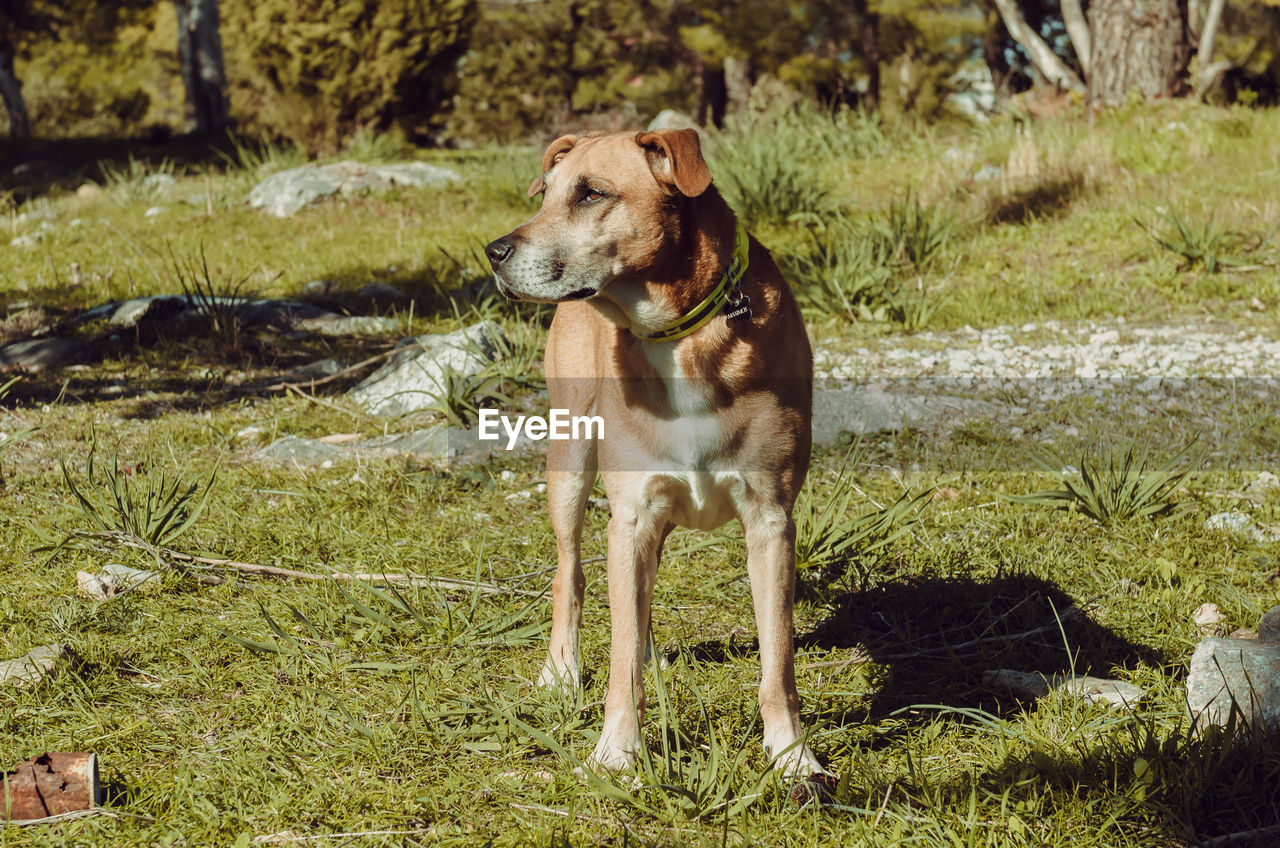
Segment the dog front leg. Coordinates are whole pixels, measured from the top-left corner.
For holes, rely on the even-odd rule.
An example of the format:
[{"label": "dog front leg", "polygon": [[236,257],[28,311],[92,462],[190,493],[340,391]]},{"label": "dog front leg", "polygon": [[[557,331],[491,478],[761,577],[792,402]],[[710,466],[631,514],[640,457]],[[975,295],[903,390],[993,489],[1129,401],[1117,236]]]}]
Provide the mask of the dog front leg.
[{"label": "dog front leg", "polygon": [[640,724],[646,705],[642,673],[649,630],[652,598],[658,563],[658,553],[666,533],[666,520],[647,511],[624,506],[615,512],[608,529],[608,585],[610,601],[611,633],[610,671],[601,736],[590,759],[591,767],[611,771],[622,770],[634,764],[641,745]]},{"label": "dog front leg", "polygon": [[576,689],[580,684],[580,661],[579,638],[585,582],[581,561],[581,539],[586,506],[597,472],[596,446],[594,441],[561,441],[550,441],[547,477],[548,507],[557,547],[557,566],[552,585],[553,614],[548,655],[539,677],[539,687],[550,689]]},{"label": "dog front leg", "polygon": [[788,776],[805,778],[825,771],[804,741],[799,715],[799,699],[794,675],[793,608],[795,572],[794,552],[795,526],[790,516],[779,514],[744,523],[749,575],[759,637],[761,669],[759,701],[764,729],[764,746],[767,754],[776,758],[775,766]]}]

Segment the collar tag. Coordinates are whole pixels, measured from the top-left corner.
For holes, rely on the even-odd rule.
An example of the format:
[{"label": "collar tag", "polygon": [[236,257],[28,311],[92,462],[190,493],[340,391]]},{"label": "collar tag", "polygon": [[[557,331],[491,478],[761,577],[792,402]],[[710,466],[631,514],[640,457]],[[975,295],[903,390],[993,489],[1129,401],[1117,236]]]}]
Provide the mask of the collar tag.
[{"label": "collar tag", "polygon": [[731,301],[726,304],[725,314],[728,321],[749,320],[754,316],[750,307],[750,297],[739,291],[740,296],[736,302]]}]

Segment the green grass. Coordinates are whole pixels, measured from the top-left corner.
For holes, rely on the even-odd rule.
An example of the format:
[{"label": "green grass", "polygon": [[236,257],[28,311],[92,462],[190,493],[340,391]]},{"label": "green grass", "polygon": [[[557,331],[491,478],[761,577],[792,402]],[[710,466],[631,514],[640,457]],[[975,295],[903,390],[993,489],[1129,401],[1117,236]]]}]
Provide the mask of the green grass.
[{"label": "green grass", "polygon": [[[1242,746],[1191,738],[1182,688],[1201,603],[1217,603],[1228,630],[1251,626],[1276,600],[1276,546],[1203,529],[1208,514],[1240,508],[1262,527],[1280,523],[1280,492],[1246,493],[1246,484],[1280,457],[1273,403],[1228,384],[1136,417],[1134,396],[1079,397],[957,427],[869,436],[851,459],[842,448],[816,454],[799,513],[803,565],[797,595],[797,678],[812,746],[841,779],[832,805],[798,809],[766,766],[754,696],[759,672],[741,529],[671,535],[655,593],[652,697],[639,783],[626,776],[585,782],[573,772],[595,745],[607,680],[608,608],[603,564],[588,563],[583,640],[585,691],[574,697],[540,693],[533,684],[544,657],[554,548],[534,456],[501,457],[482,467],[456,467],[405,458],[359,459],[306,470],[253,462],[252,452],[278,436],[380,435],[388,424],[365,415],[341,393],[356,377],[302,395],[264,389],[297,365],[326,356],[352,363],[390,351],[400,335],[450,329],[486,317],[503,324],[510,358],[488,375],[496,389],[536,408],[547,310],[516,309],[481,293],[478,247],[531,214],[522,190],[537,167],[538,150],[433,154],[465,175],[461,188],[331,199],[287,221],[265,218],[241,205],[257,174],[295,162],[288,152],[242,144],[230,162],[153,149],[139,175],[164,167],[179,180],[159,198],[134,196],[137,174],[125,173],[94,197],[56,188],[46,197],[53,227],[34,248],[0,246],[0,332],[7,341],[109,298],[236,282],[261,294],[296,296],[310,279],[338,284],[327,304],[357,309],[346,293],[376,278],[411,293],[395,334],[369,338],[291,338],[273,329],[244,330],[243,357],[229,362],[218,338],[135,338],[95,325],[63,329],[102,345],[103,362],[86,369],[23,376],[0,411],[0,660],[55,641],[71,645],[83,661],[33,690],[0,689],[0,767],[51,749],[97,751],[112,816],[0,832],[2,846],[288,844],[286,831],[316,844],[677,845],[1168,846],[1276,824],[1280,753],[1268,739]],[[853,229],[896,219],[931,252],[903,246],[885,265],[942,305],[925,318],[929,331],[1118,317],[1218,325],[1274,338],[1277,269],[1187,268],[1134,223],[1162,204],[1237,232],[1267,233],[1280,215],[1280,163],[1273,148],[1280,115],[1165,104],[1085,123],[1047,122],[1034,130],[1041,172],[977,184],[940,155],[953,145],[1002,166],[1018,143],[1010,126],[936,129],[921,137],[899,127],[799,120],[824,167],[802,163]],[[1178,510],[1158,520],[1096,522],[1078,510],[1049,510],[1011,500],[1045,488],[1032,453],[1079,456],[1106,444],[1150,444],[1151,456],[1172,456],[1200,432],[1206,458],[1177,491]],[[119,543],[106,523],[184,554],[313,572],[314,582],[235,572],[173,568],[163,582],[100,603],[76,595],[76,573],[114,562],[153,570],[155,552]],[[1058,695],[1022,702],[981,682],[995,668],[1117,676],[1149,690],[1134,711],[1105,712]],[[945,345],[951,336],[903,335],[905,321],[829,318],[818,295],[800,290],[812,336],[827,348]],[[754,233],[787,264],[817,256],[814,237],[840,221],[790,221],[786,197],[763,200]],[[405,585],[329,579],[337,571],[448,578]],[[587,511],[585,556],[603,554],[607,513]],[[39,226],[17,216],[42,204],[14,202],[10,239]],[[393,140],[366,138],[357,152],[373,158],[397,151]],[[94,436],[118,461],[86,470]],[[432,413],[388,425],[399,432],[443,417]],[[1159,135],[1173,119],[1190,127],[1175,143]]]}]

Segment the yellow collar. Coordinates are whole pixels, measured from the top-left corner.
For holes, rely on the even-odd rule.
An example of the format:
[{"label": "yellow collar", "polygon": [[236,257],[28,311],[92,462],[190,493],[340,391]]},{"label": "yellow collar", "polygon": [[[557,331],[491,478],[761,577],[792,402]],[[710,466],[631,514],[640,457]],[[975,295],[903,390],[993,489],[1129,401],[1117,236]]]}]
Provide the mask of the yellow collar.
[{"label": "yellow collar", "polygon": [[748,266],[749,238],[744,225],[738,220],[733,261],[707,297],[674,323],[650,335],[635,334],[643,341],[664,342],[677,340],[694,332],[709,322],[728,303],[736,304],[744,295],[737,289]]}]

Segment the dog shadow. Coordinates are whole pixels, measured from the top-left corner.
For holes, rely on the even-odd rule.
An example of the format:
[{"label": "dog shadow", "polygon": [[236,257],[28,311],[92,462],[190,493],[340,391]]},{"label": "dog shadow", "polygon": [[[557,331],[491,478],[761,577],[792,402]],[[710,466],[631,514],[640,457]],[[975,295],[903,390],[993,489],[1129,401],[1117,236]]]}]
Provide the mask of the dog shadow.
[{"label": "dog shadow", "polygon": [[1088,613],[1092,599],[1076,599],[1052,582],[1028,574],[985,578],[951,577],[905,578],[836,596],[830,603],[831,613],[812,630],[797,637],[797,649],[856,649],[871,663],[883,668],[879,687],[869,702],[851,707],[863,719],[875,719],[916,704],[978,708],[1005,715],[1022,703],[1005,689],[984,683],[984,672],[1006,669],[1048,676],[1063,673],[1110,676],[1114,669],[1165,663],[1160,651],[1134,643],[1093,620]]}]

